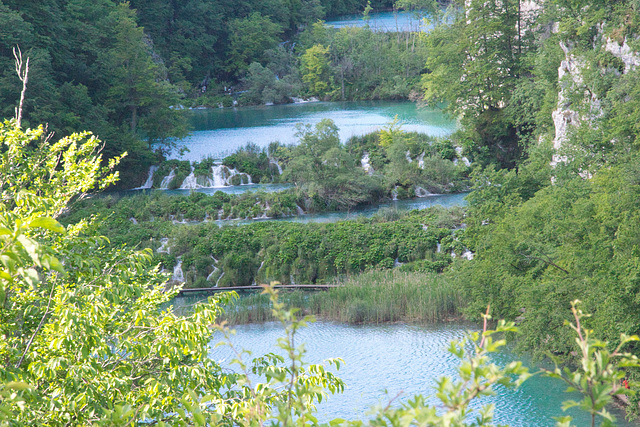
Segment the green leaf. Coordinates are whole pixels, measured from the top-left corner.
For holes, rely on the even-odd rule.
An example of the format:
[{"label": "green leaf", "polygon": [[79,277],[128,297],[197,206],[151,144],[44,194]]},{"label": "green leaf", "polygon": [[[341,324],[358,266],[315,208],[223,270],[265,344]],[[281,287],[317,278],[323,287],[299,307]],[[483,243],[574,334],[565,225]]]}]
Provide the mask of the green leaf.
[{"label": "green leaf", "polygon": [[42,228],[58,233],[65,233],[65,228],[61,224],[52,218],[48,217],[41,217],[30,221],[29,226],[33,228]]}]

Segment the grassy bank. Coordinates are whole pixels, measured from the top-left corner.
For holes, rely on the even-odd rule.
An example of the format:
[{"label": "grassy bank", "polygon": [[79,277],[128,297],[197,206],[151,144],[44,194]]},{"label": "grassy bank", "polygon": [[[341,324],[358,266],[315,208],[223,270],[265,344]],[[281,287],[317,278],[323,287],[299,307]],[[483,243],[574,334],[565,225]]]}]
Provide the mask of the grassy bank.
[{"label": "grassy bank", "polygon": [[[341,287],[323,291],[312,292],[304,291],[281,292],[280,300],[290,306],[298,308],[305,314],[312,314],[321,319],[352,323],[365,323],[374,324],[391,322],[431,323],[445,321],[458,317],[463,304],[463,299],[453,285],[444,277],[435,273],[413,272],[404,272],[395,270],[371,271],[337,282]],[[226,311],[225,318],[231,323],[236,324],[268,321],[273,320],[268,297],[257,293],[242,296]]]}]

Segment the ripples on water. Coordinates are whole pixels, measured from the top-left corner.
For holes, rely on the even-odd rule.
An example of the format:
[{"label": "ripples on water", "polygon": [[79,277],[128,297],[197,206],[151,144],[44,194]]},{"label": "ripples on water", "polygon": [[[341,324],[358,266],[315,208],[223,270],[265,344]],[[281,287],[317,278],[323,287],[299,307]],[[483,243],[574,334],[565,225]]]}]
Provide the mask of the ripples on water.
[{"label": "ripples on water", "polygon": [[[397,324],[378,326],[356,326],[327,322],[317,322],[300,331],[296,342],[304,342],[307,350],[306,363],[319,363],[328,358],[341,357],[346,363],[338,373],[348,386],[343,394],[330,396],[328,400],[318,406],[319,421],[324,422],[334,418],[357,419],[366,419],[369,409],[379,403],[386,405],[389,400],[402,393],[399,399],[403,401],[416,394],[430,395],[434,393],[435,380],[443,375],[455,376],[458,360],[446,350],[450,341],[461,338],[466,330],[473,326],[455,324],[420,326]],[[496,396],[485,398],[481,403],[495,403],[495,423],[524,427],[539,426],[555,426],[555,420],[551,417],[563,415],[560,402],[576,396],[565,393],[562,384],[549,378],[533,377],[519,390],[498,389]],[[237,334],[233,339],[234,345],[252,351],[255,356],[277,351],[275,341],[283,335],[280,326],[274,323],[236,326]],[[214,348],[212,344],[211,357],[226,366],[233,356],[227,346]],[[574,412],[574,425],[583,426],[590,424],[590,419],[583,414]],[[498,363],[506,363],[514,358],[510,353],[504,352],[495,356]],[[631,426],[623,421],[623,413],[616,411],[619,426]],[[437,403],[432,398],[429,403]]]}]

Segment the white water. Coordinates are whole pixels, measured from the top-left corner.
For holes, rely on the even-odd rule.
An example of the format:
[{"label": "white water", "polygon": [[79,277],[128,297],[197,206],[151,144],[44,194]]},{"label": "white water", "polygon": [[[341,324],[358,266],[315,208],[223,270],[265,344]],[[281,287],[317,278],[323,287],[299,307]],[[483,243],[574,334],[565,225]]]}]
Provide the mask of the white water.
[{"label": "white water", "polygon": [[424,169],[424,162],[425,152],[423,152],[420,156],[419,155],[417,159],[418,163],[418,167],[421,169]]},{"label": "white water", "polygon": [[416,186],[415,189],[415,193],[416,197],[423,198],[432,195],[432,193],[431,193],[425,189],[419,186]]},{"label": "white water", "polygon": [[172,169],[169,174],[161,180],[160,189],[168,189],[170,184],[173,180],[175,177],[175,169]]},{"label": "white water", "polygon": [[305,213],[303,209],[298,205],[296,205],[297,210],[297,214],[300,215],[304,215]]},{"label": "white water", "polygon": [[213,271],[207,276],[206,280],[209,281],[210,281],[218,270],[218,269],[214,264],[213,267]]},{"label": "white water", "polygon": [[181,183],[180,189],[196,189],[202,187],[197,183],[197,179],[194,173],[194,169],[192,165],[190,174],[186,177],[182,184]]},{"label": "white water", "polygon": [[142,186],[135,188],[133,190],[151,189],[153,184],[153,180],[154,174],[158,167],[154,165],[150,167],[148,174],[148,176],[145,182]]},{"label": "white water", "polygon": [[170,252],[170,247],[167,246],[169,241],[169,239],[167,238],[163,238],[159,241],[161,242],[161,246],[157,249],[157,253],[165,253],[169,254]]},{"label": "white water", "polygon": [[213,178],[211,187],[215,188],[219,187],[232,186],[232,178],[237,175],[239,175],[242,177],[242,181],[247,180],[247,182],[241,182],[241,185],[247,185],[252,184],[252,181],[250,175],[240,172],[233,168],[229,168],[223,165],[213,165],[212,168],[212,178]]},{"label": "white water", "polygon": [[220,281],[223,277],[225,273],[223,271],[222,274],[221,274],[216,282],[215,286],[217,287]]},{"label": "white water", "polygon": [[374,171],[371,165],[370,164],[370,157],[368,152],[365,152],[361,160],[361,165],[364,170],[370,175],[372,175]]},{"label": "white water", "polygon": [[392,192],[392,199],[393,201],[397,201],[398,199],[398,187],[396,186]]},{"label": "white water", "polygon": [[277,168],[279,175],[282,175],[283,171],[280,165],[277,160],[273,159],[274,158],[269,158],[269,163],[275,165]]},{"label": "white water", "polygon": [[174,268],[173,273],[172,280],[178,282],[183,282],[185,281],[184,274],[181,267],[182,265],[182,260],[178,258],[178,262]]}]

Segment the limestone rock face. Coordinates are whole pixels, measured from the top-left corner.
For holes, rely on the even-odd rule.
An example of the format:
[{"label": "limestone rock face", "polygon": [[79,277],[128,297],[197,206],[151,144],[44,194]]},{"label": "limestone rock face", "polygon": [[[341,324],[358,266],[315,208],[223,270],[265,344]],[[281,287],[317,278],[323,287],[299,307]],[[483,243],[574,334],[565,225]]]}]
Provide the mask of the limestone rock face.
[{"label": "limestone rock face", "polygon": [[[557,109],[553,111],[552,116],[555,128],[555,135],[553,141],[553,146],[556,151],[560,150],[568,139],[568,134],[571,128],[578,125],[583,120],[592,120],[603,114],[600,100],[594,95],[589,96],[585,87],[585,100],[588,104],[587,113],[582,113],[584,117],[573,108],[568,94],[572,91],[579,91],[584,84],[580,71],[587,65],[573,53],[573,46],[567,42],[560,42],[560,46],[565,54],[565,59],[561,62],[558,72],[560,87]],[[633,51],[626,38],[622,44],[608,38],[602,41],[602,48],[609,52],[622,61],[625,67],[623,75],[640,66],[640,53]],[[552,161],[552,167],[561,162],[568,162],[566,156],[555,154]],[[602,37],[603,29],[601,25],[598,37]],[[619,74],[618,70],[604,70],[612,72]]]},{"label": "limestone rock face", "polygon": [[638,52],[634,52],[630,46],[626,37],[622,45],[616,41],[608,38],[605,44],[605,50],[611,53],[616,57],[620,59],[624,63],[625,67],[624,74],[628,73],[640,65],[640,55]]}]

